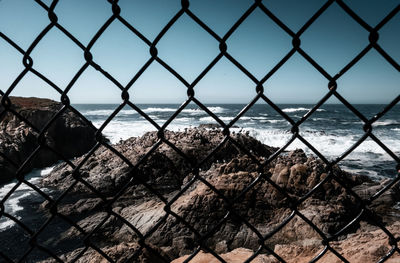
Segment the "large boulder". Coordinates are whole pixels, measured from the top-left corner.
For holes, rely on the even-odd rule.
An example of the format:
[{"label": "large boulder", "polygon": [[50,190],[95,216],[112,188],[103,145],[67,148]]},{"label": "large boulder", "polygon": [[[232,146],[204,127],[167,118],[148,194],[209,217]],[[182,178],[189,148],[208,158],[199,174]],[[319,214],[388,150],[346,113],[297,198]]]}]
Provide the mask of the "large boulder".
[{"label": "large boulder", "polygon": [[[39,133],[45,126],[57,113],[63,106],[62,104],[48,99],[13,97],[8,97],[12,103],[8,111],[0,106],[0,142],[0,153],[7,158],[3,158],[0,154],[0,184],[15,178],[17,170],[38,147]],[[44,138],[45,144],[49,147],[42,147],[35,157],[30,160],[22,171],[21,175],[30,171],[31,169],[45,167],[53,164],[58,160],[64,158],[68,159],[74,157],[80,156],[90,150],[96,143],[94,137],[95,129],[84,122],[78,116],[68,109],[67,109],[47,128],[44,134]],[[12,113],[10,110],[14,111],[18,113],[32,124],[37,130],[32,127]],[[57,152],[62,154],[62,156],[56,154],[48,148],[54,149]]]},{"label": "large boulder", "polygon": [[[111,196],[117,192],[128,181],[129,177],[137,178],[138,182],[148,182],[159,191],[168,193],[179,189],[194,167],[194,163],[199,163],[224,140],[224,136],[220,130],[192,129],[187,129],[183,132],[165,131],[164,137],[179,150],[172,149],[167,143],[161,144],[155,151],[150,154],[144,162],[138,166],[134,173],[130,173],[129,164],[105,147],[101,147],[84,163],[79,171],[79,176],[104,195]],[[133,137],[114,145],[115,149],[126,157],[132,165],[137,164],[152,148],[159,140],[156,132],[149,132],[140,137]],[[72,170],[68,164],[62,163],[54,169],[54,171],[42,180],[43,186],[60,189],[67,189],[75,179],[71,175]],[[250,150],[258,157],[267,157],[278,149],[270,147],[245,134],[237,133],[232,135],[233,139]],[[202,163],[200,169],[204,171],[208,170],[213,163],[226,162],[236,156],[244,154],[231,143],[225,143],[214,153],[212,158]],[[80,184],[73,190],[83,192],[92,192],[85,186]],[[84,158],[78,158],[73,161],[77,164],[84,160]],[[187,157],[183,157],[181,153]]]}]

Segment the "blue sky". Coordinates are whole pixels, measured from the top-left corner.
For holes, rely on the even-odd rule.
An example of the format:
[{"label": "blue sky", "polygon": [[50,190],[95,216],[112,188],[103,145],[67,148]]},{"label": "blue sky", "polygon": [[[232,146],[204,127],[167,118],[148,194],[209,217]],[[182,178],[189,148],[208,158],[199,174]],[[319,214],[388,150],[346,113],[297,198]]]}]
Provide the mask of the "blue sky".
[{"label": "blue sky", "polygon": [[[368,33],[340,8],[337,3],[333,3],[322,16],[301,35],[301,47],[332,76],[337,73],[368,44]],[[258,79],[263,78],[292,48],[291,37],[281,29],[258,8],[257,8],[227,40],[228,53],[244,66]],[[157,44],[158,56],[191,83],[200,73],[219,53],[218,42],[184,13]],[[400,94],[400,73],[372,49],[365,57],[338,80],[338,92],[352,103],[387,103]],[[125,86],[150,57],[148,46],[118,21],[114,21],[91,49],[93,60]],[[328,81],[297,52],[264,84],[265,95],[277,103],[315,103],[326,94]],[[34,69],[46,76],[63,90],[85,62],[82,50],[56,28],[52,28],[31,53]],[[205,103],[247,103],[256,95],[254,83],[226,58],[222,58],[216,65],[195,87],[195,97]],[[37,36],[50,22],[46,11],[33,0],[0,0],[0,31],[26,51]],[[106,0],[60,0],[55,9],[59,23],[75,36],[82,44],[87,45],[100,27],[112,14],[111,6]],[[120,0],[121,16],[152,42],[161,30],[180,9],[181,1],[171,0]],[[133,103],[181,103],[187,98],[185,86],[158,63],[154,61],[141,77],[134,83],[129,92]],[[222,37],[237,20],[255,1],[248,0],[191,0],[189,9],[201,19],[216,33]],[[100,73],[90,66],[78,80],[68,94],[72,103],[117,103],[121,101],[120,90]],[[296,33],[308,19],[323,5],[325,1],[263,0],[264,5]],[[347,0],[347,4],[364,20],[373,27],[392,10],[400,4],[400,0]],[[4,93],[23,69],[21,54],[0,38],[0,88]],[[47,84],[29,72],[15,88],[10,95],[43,97],[60,100],[60,95]],[[380,30],[379,45],[400,64],[400,12]],[[329,103],[336,103],[336,99],[330,99]],[[52,1],[43,1],[49,6]]]}]

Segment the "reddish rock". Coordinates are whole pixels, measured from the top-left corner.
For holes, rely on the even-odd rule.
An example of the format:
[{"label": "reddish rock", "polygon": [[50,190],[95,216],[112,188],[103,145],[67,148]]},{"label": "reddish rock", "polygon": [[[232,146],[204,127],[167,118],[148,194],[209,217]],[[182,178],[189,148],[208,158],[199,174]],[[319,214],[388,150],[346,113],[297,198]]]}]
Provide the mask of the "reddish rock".
[{"label": "reddish rock", "polygon": [[[382,258],[392,249],[388,244],[388,239],[387,235],[376,227],[370,226],[363,223],[360,229],[355,233],[347,235],[343,241],[339,241],[331,242],[331,246],[342,256],[347,260],[352,263],[378,262]],[[277,244],[273,251],[288,263],[308,263],[320,253],[325,247],[320,243],[306,243],[299,245],[294,243],[290,244]],[[238,248],[226,253],[218,254],[228,263],[241,263],[245,261],[254,254],[253,250]],[[189,262],[194,263],[215,263],[220,262],[212,254],[201,251]],[[273,255],[260,254],[251,262],[268,263],[275,263],[279,262]],[[339,263],[344,262],[331,252],[328,252],[318,261],[326,263]],[[388,230],[396,234],[400,234],[400,222],[395,222],[388,227]],[[385,262],[394,263],[400,262],[400,253],[395,253]],[[186,255],[172,261],[172,263],[183,263],[190,255]]]},{"label": "reddish rock", "polygon": [[[220,257],[229,263],[243,263],[255,253],[248,249],[242,248],[238,248],[230,252],[220,255]],[[217,263],[222,262],[211,254],[200,251],[195,257],[190,260],[191,263]],[[271,258],[265,255],[259,255],[250,262],[257,263],[272,263]],[[181,263],[185,261],[189,256],[184,256],[173,261],[170,263]]]}]

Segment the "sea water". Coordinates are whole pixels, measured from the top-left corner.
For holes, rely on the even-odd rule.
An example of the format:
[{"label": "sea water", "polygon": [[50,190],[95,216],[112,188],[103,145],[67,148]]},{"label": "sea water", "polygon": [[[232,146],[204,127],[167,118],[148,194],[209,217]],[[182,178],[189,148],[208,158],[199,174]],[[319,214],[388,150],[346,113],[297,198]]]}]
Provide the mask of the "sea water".
[{"label": "sea water", "polygon": [[[300,135],[329,160],[333,160],[339,157],[365,134],[363,128],[364,122],[343,105],[328,104],[320,107],[300,126]],[[277,147],[283,147],[292,136],[290,123],[277,111],[265,104],[254,104],[233,126],[233,131],[248,131],[250,135],[267,145]],[[340,163],[342,168],[357,173],[365,174],[378,179],[382,177],[391,177],[396,174],[395,163],[392,157],[372,139],[368,138]],[[102,132],[114,143],[135,136],[140,136],[149,131],[154,131],[158,129],[136,111],[127,106],[119,112],[116,116],[105,128]],[[373,134],[393,152],[398,156],[400,152],[400,105],[397,105],[373,124]],[[217,124],[216,120],[195,104],[190,104],[167,126],[167,130],[178,131],[190,127],[196,127],[202,124]],[[119,105],[106,105],[82,104],[75,107],[97,127],[101,127],[108,117]],[[177,111],[180,105],[170,104],[161,105],[141,104],[139,108],[161,126]],[[222,121],[227,124],[237,116],[245,106],[237,104],[216,104],[205,106]],[[314,105],[285,104],[278,107],[295,122],[301,119]],[[364,105],[353,105],[360,112],[369,119],[384,109],[384,105]],[[316,154],[297,138],[287,149],[292,150],[301,147],[307,154]]]},{"label": "sea water", "polygon": [[[315,149],[329,160],[334,160],[342,155],[364,135],[363,122],[351,111],[342,105],[329,105],[323,105],[312,114],[299,128],[300,135],[308,141]],[[277,111],[265,104],[255,104],[236,122],[232,126],[232,131],[239,132],[246,132],[268,146],[283,147],[292,136],[290,123]],[[358,174],[367,175],[376,180],[397,175],[396,163],[390,155],[374,141],[368,138],[339,164],[342,169]],[[126,106],[107,124],[102,133],[113,143],[133,137],[142,135],[150,131],[156,131],[157,127],[147,120],[135,110]],[[372,125],[372,133],[396,155],[400,156],[400,105],[396,105],[380,119]],[[177,131],[203,124],[217,124],[216,120],[195,104],[188,104],[165,129]],[[119,106],[115,104],[82,104],[73,106],[98,128],[102,126],[108,118]],[[175,104],[141,104],[137,106],[160,126],[164,125],[178,109],[181,105]],[[34,190],[25,185],[20,185],[5,202],[5,211],[18,217],[18,212],[23,208],[18,204],[22,198],[34,198],[36,194]],[[230,123],[243,109],[246,105],[232,104],[214,104],[205,106],[226,124]],[[314,105],[284,104],[279,106],[283,113],[290,117],[295,122],[301,119]],[[360,112],[369,119],[384,109],[384,105],[364,105],[353,105]],[[36,170],[26,176],[33,183],[37,183],[40,177],[50,172],[51,168]],[[301,148],[308,154],[316,154],[297,138],[286,150]],[[15,186],[15,182],[0,187],[0,201]],[[3,217],[0,220],[0,231],[13,226],[14,222]]]}]

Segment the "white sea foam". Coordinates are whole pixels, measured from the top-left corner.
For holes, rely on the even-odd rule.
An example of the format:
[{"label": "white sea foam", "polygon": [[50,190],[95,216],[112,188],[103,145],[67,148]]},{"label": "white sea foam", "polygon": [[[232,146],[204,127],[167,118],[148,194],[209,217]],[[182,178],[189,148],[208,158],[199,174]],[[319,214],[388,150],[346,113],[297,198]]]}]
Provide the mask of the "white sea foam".
[{"label": "white sea foam", "polygon": [[[15,222],[5,217],[2,217],[0,220],[0,232],[1,232],[11,227],[15,224]],[[20,217],[16,216],[17,219],[21,219]]]},{"label": "white sea foam", "polygon": [[[154,107],[150,107],[143,110],[143,111],[147,113],[158,112],[175,112],[179,109],[177,108],[170,108]],[[200,115],[207,114],[203,109],[197,108],[195,109],[183,109],[182,112],[187,113],[194,115]],[[216,106],[218,107],[207,107],[211,112],[216,113],[216,114],[225,112],[227,109],[220,107]]]},{"label": "white sea foam", "polygon": [[390,120],[391,119],[387,120],[379,121],[373,123],[373,126],[381,126],[396,125],[400,125],[400,122],[395,120]]},{"label": "white sea foam", "polygon": [[[210,117],[204,117],[200,118],[200,122],[204,123],[205,122],[216,122],[216,121],[213,117],[209,116]],[[219,117],[219,119],[225,122],[231,121],[234,118],[232,117]]]},{"label": "white sea foam", "polygon": [[[319,134],[315,137],[315,133],[312,132],[303,134],[303,137],[315,147],[319,151],[326,156],[333,159],[340,156],[348,149],[355,144],[359,137],[359,136],[350,135],[346,136],[337,136],[333,134]],[[361,158],[366,162],[371,162],[371,156],[366,155],[366,153],[375,154],[374,161],[387,161],[392,159],[382,148],[371,139],[367,139],[350,154],[345,158],[349,160],[356,160]],[[273,131],[272,134],[268,131],[258,130],[254,130],[254,136],[265,144],[278,147],[282,147],[291,137],[291,134],[278,131]],[[380,138],[383,143],[389,146],[394,151],[398,151],[400,148],[400,141],[388,136]],[[298,148],[303,148],[307,153],[312,153],[300,140],[296,139],[287,149],[292,150]]]},{"label": "white sea foam", "polygon": [[[172,108],[154,107],[150,107],[143,110],[143,111],[147,113],[154,112],[174,112],[178,110],[178,108]],[[200,115],[205,114],[207,113],[203,110],[199,108],[195,108],[197,109],[183,109],[182,112],[189,113],[195,115]],[[222,107],[217,107],[219,106],[215,107],[207,107],[211,112],[216,113],[222,113],[226,111],[226,109]]]},{"label": "white sea foam", "polygon": [[281,110],[284,112],[292,112],[305,111],[309,111],[309,109],[301,107],[299,108],[286,108]]},{"label": "white sea foam", "polygon": [[[16,214],[19,211],[23,210],[23,208],[20,204],[20,200],[26,198],[35,194],[37,194],[32,188],[25,184],[21,184],[7,199],[7,200],[4,204],[5,212],[20,219]],[[26,175],[26,179],[31,183],[35,185],[39,184],[40,177],[44,176],[48,174],[53,170],[54,166],[46,168],[41,170],[37,169],[34,170],[30,173]],[[7,184],[0,188],[0,201],[17,185],[16,181],[11,183]],[[5,230],[11,227],[15,224],[12,220],[1,218],[0,221],[0,232]]]},{"label": "white sea foam", "polygon": [[[141,136],[149,131],[156,131],[157,129],[151,123],[146,120],[141,120],[129,122],[125,121],[114,120],[109,123],[103,131],[103,133],[109,140],[110,138],[111,143],[116,143],[122,140],[129,139],[127,138]],[[97,122],[93,122],[94,126],[98,128],[103,124],[102,120]]]},{"label": "white sea foam", "polygon": [[[107,116],[111,115],[114,111],[115,110],[90,110],[82,113],[84,114],[82,115],[89,116]],[[133,110],[122,110],[116,115],[118,116],[127,115],[131,115],[138,114],[137,111]]]},{"label": "white sea foam", "polygon": [[[157,131],[156,127],[146,120],[139,120],[130,122],[124,121],[115,120],[110,122],[103,131],[103,134],[109,139],[112,144],[120,142],[121,140],[125,140],[132,137],[138,137],[143,135],[147,132],[153,131]],[[192,127],[185,121],[173,121],[166,129],[174,131],[182,130],[185,128]],[[160,126],[168,120],[159,119],[155,121],[160,125]],[[92,122],[96,127],[100,127],[103,122]]]},{"label": "white sea foam", "polygon": [[[243,116],[238,119],[244,121],[247,120],[253,121],[256,120],[264,120],[268,118],[264,117],[257,117]],[[236,117],[234,116],[219,116],[217,117],[223,121],[230,121],[234,119]],[[216,120],[213,117],[209,116],[205,117],[201,117],[199,120],[202,122],[207,121],[212,122]],[[192,118],[191,120],[193,120]]]},{"label": "white sea foam", "polygon": [[148,113],[152,113],[156,112],[154,113],[161,112],[173,112],[177,111],[177,108],[168,108],[154,107],[150,107],[142,110],[144,111],[142,112]]},{"label": "white sea foam", "polygon": [[223,113],[227,111],[227,109],[222,107],[218,107],[219,106],[215,107],[207,107],[210,111],[217,114],[218,113]]},{"label": "white sea foam", "polygon": [[184,117],[177,117],[179,118],[175,118],[173,122],[183,122],[188,124],[193,123],[196,121],[194,118]]},{"label": "white sea foam", "polygon": [[[185,109],[181,112],[188,113],[189,113],[193,115],[202,115],[207,114],[203,109],[197,108],[195,109]],[[216,114],[221,113],[227,112],[226,111],[227,109],[222,107],[218,107],[219,106],[215,107],[207,107],[210,111]]]},{"label": "white sea foam", "polygon": [[[328,157],[333,159],[341,155],[354,144],[359,138],[359,136],[350,135],[346,136],[337,136],[333,134],[326,134],[320,133],[316,136],[315,132],[309,132],[302,135],[308,141],[319,151]],[[354,160],[362,158],[365,162],[370,162],[372,157],[367,154],[376,154],[374,161],[391,161],[392,159],[384,150],[371,139],[367,139],[348,156],[345,158]],[[281,147],[285,145],[293,135],[289,132],[287,132],[277,129],[245,129],[253,136],[265,144],[276,147]],[[383,136],[380,140],[394,151],[399,151],[400,147],[400,140],[389,136]],[[288,148],[289,151],[297,148],[301,148],[309,153],[313,152],[305,146],[300,140],[296,139]]]},{"label": "white sea foam", "polygon": [[107,116],[111,114],[112,114],[113,110],[91,110],[83,112],[82,113],[83,115],[88,116]]},{"label": "white sea foam", "polygon": [[[242,116],[241,118],[240,116],[240,120],[250,120],[254,119],[254,118],[246,116]],[[235,117],[230,118],[232,119]]]},{"label": "white sea foam", "polygon": [[185,110],[181,110],[183,111],[181,112],[188,113],[194,116],[207,114],[204,110],[200,109],[183,109]]},{"label": "white sea foam", "polygon": [[[307,111],[311,110],[312,109],[301,107],[297,108],[286,108],[281,110],[284,112],[292,112]],[[315,111],[320,112],[327,111],[324,109],[318,109]]]},{"label": "white sea foam", "polygon": [[395,131],[400,131],[400,128],[393,128],[390,130]]}]

